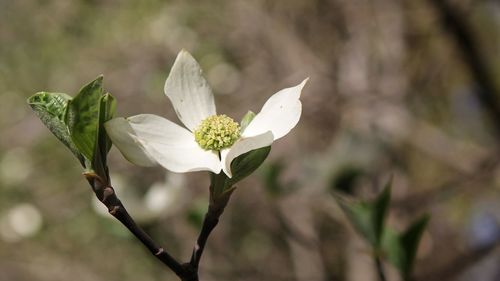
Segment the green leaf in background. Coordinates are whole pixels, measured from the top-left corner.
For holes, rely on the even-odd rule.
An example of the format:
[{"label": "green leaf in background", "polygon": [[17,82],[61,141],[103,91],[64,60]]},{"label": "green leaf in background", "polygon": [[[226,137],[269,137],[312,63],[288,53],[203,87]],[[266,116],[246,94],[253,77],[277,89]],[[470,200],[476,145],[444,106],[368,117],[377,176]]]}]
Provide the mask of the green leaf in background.
[{"label": "green leaf in background", "polygon": [[376,243],[376,248],[379,248],[380,244],[382,240],[383,232],[384,230],[385,220],[390,202],[391,195],[392,177],[387,183],[383,190],[375,200],[373,203],[373,226],[375,235]]},{"label": "green leaf in background", "polygon": [[423,233],[426,228],[430,218],[430,217],[427,213],[412,223],[406,231],[402,234],[401,239],[402,244],[404,247],[407,254],[407,263],[405,267],[407,273],[411,273],[411,271],[417,252],[420,241]]},{"label": "green leaf in background", "polygon": [[414,262],[421,237],[425,229],[429,219],[429,215],[424,215],[411,224],[405,232],[399,233],[391,229],[387,228],[385,232],[382,245],[382,249],[388,260],[397,268],[404,280],[408,280],[411,275]]},{"label": "green leaf in background", "polygon": [[68,126],[67,126],[65,118],[68,108],[68,104],[71,99],[67,94],[61,93],[39,92],[28,98],[27,102],[31,107],[35,113],[48,128],[65,146],[69,148],[76,157],[82,162],[83,162],[82,156],[71,138]]},{"label": "green leaf in background", "polygon": [[302,188],[300,184],[294,180],[289,180],[285,181],[282,177],[287,167],[286,163],[283,159],[270,162],[262,168],[261,174],[265,190],[271,197],[275,197],[284,196],[293,192],[297,191],[297,189]]},{"label": "green leaf in background", "polygon": [[83,87],[75,98],[69,102],[68,111],[66,117],[67,122],[72,139],[78,149],[87,159],[91,161],[93,160],[96,149],[98,135],[99,119],[100,99],[103,94],[102,83],[103,77],[101,76],[95,80]]},{"label": "green leaf in background", "polygon": [[350,195],[354,195],[354,189],[356,185],[357,180],[363,176],[366,172],[360,167],[350,164],[348,164],[339,169],[339,171],[331,178],[329,188],[331,192],[336,192],[338,191]]},{"label": "green leaf in background", "polygon": [[336,194],[336,199],[350,222],[359,233],[373,246],[377,244],[375,232],[374,228],[372,226],[372,212],[370,204],[365,202],[361,202],[350,200],[346,198],[340,197]]},{"label": "green leaf in background", "polygon": [[382,239],[385,221],[386,216],[390,201],[391,185],[391,181],[389,181],[383,191],[372,201],[358,201],[350,200],[340,195],[336,194],[335,197],[347,217],[354,227],[375,249],[379,249]]}]

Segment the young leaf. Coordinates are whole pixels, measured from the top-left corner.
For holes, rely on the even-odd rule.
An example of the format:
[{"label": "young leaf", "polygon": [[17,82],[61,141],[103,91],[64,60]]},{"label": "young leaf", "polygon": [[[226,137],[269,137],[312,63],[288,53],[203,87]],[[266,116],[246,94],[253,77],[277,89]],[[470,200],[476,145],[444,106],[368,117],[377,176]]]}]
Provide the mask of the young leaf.
[{"label": "young leaf", "polygon": [[79,151],[88,159],[92,161],[96,150],[99,121],[99,117],[100,99],[103,93],[102,86],[103,77],[101,76],[95,80],[83,87],[75,98],[69,102],[67,116],[67,122],[72,139]]},{"label": "young leaf", "polygon": [[101,147],[105,148],[106,154],[111,149],[112,143],[108,136],[107,136],[106,132],[104,128],[104,123],[112,119],[114,115],[116,107],[116,101],[114,97],[110,93],[106,93],[105,95],[101,97],[100,103],[99,122],[100,126],[99,127],[99,142]]},{"label": "young leaf", "polygon": [[71,151],[81,162],[83,161],[82,156],[70,137],[69,129],[65,121],[65,117],[68,107],[68,103],[71,99],[71,97],[63,93],[58,93],[40,92],[28,98],[27,102],[31,107],[35,113],[52,133],[67,147],[71,150]]},{"label": "young leaf", "polygon": [[429,219],[429,215],[424,215],[409,226],[407,230],[402,233],[398,233],[392,229],[386,228],[382,245],[382,249],[389,261],[397,268],[404,280],[408,280],[411,275],[416,254],[421,237]]},{"label": "young leaf", "polygon": [[267,147],[265,147],[250,151],[244,154],[239,156],[232,161],[231,166],[231,170],[233,173],[233,177],[228,180],[227,186],[228,188],[240,181],[255,171],[262,164],[269,154],[271,149],[271,145]]},{"label": "young leaf", "polygon": [[244,116],[240,122],[241,131],[243,132],[246,128],[251,122],[256,115],[254,112],[250,111],[248,111]]},{"label": "young leaf", "polygon": [[99,153],[102,159],[106,159],[107,154],[111,148],[112,143],[108,136],[104,127],[104,123],[108,121],[113,117],[115,110],[116,106],[116,102],[114,98],[111,94],[107,93],[101,97],[99,101],[99,112],[98,117],[99,115],[98,124],[98,144],[96,147],[96,152],[94,153]]},{"label": "young leaf", "polygon": [[268,146],[248,152],[239,156],[232,161],[231,165],[231,169],[233,172],[233,177],[229,178],[226,174],[222,172],[218,174],[212,174],[211,179],[211,196],[219,196],[226,193],[230,192],[234,190],[234,185],[249,175],[257,169],[263,162],[267,157],[271,149],[271,146]]},{"label": "young leaf", "polygon": [[97,143],[95,147],[94,157],[92,160],[92,166],[94,171],[102,177],[108,179],[107,164],[107,155],[112,145],[111,141],[108,136],[104,127],[104,123],[108,121],[113,117],[115,110],[116,106],[116,102],[113,96],[107,93],[101,97],[99,101],[99,110],[98,117],[99,115],[97,130]]}]

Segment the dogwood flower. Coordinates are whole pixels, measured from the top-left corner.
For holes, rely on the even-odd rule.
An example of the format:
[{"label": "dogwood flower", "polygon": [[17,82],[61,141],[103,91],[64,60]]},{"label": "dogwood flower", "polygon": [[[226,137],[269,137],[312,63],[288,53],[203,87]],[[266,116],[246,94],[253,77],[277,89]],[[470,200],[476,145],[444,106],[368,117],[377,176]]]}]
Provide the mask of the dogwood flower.
[{"label": "dogwood flower", "polygon": [[207,82],[202,75],[201,67],[187,51],[182,50],[177,57],[166,81],[164,89],[165,93],[172,103],[178,117],[186,129],[164,118],[150,114],[142,114],[126,118],[116,118],[109,121],[105,124],[106,131],[114,144],[129,161],[135,164],[143,166],[152,166],[158,164],[171,171],[181,173],[185,172],[206,170],[218,174],[223,171],[228,177],[232,177],[231,168],[231,163],[236,157],[253,150],[271,145],[276,140],[284,136],[295,127],[301,117],[301,109],[300,94],[308,79],[294,87],[284,89],[271,96],[264,105],[261,110],[243,130],[237,122],[225,115],[217,115],[213,94]]}]

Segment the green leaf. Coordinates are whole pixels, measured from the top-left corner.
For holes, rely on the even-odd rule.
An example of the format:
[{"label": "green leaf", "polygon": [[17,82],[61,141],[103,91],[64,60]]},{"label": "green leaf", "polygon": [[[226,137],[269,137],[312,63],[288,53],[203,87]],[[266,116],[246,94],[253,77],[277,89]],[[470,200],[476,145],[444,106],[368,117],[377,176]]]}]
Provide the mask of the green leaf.
[{"label": "green leaf", "polygon": [[72,140],[70,136],[69,129],[65,121],[65,117],[68,109],[68,104],[71,99],[67,94],[61,93],[39,92],[28,98],[27,102],[31,107],[35,113],[52,133],[67,147],[71,150],[71,151],[81,162],[83,161],[82,156]]},{"label": "green leaf", "polygon": [[94,171],[102,177],[107,178],[107,169],[106,158],[112,144],[104,128],[104,123],[112,118],[114,114],[116,105],[115,99],[108,93],[103,95],[102,83],[103,77],[102,75],[82,88],[77,96],[73,99],[69,96],[65,94],[41,92],[36,94],[27,100],[30,105],[43,122],[78,158],[83,166]]},{"label": "green leaf", "polygon": [[257,169],[267,157],[272,147],[268,146],[248,152],[239,156],[232,161],[231,165],[231,169],[233,173],[233,177],[229,178],[224,172],[217,174],[211,174],[211,197],[216,198],[228,193],[234,191],[234,185],[249,175]]},{"label": "green leaf", "polygon": [[101,97],[100,105],[99,120],[99,138],[100,146],[105,148],[106,154],[111,149],[112,143],[110,139],[107,135],[103,125],[106,122],[112,119],[114,115],[116,108],[116,101],[114,97],[110,93],[106,93],[105,95]]},{"label": "green leaf", "polygon": [[99,111],[98,137],[98,144],[96,153],[100,153],[101,158],[105,159],[110,149],[111,149],[112,143],[106,132],[104,128],[104,123],[112,119],[115,112],[116,106],[116,101],[112,95],[107,93],[101,97],[99,103],[100,104]]},{"label": "green leaf", "polygon": [[101,97],[99,101],[99,110],[98,117],[99,115],[97,130],[97,144],[95,147],[94,157],[92,160],[92,166],[94,171],[102,177],[108,178],[107,163],[107,155],[112,146],[112,142],[108,136],[104,127],[104,123],[108,121],[113,117],[115,110],[116,106],[116,102],[114,98],[111,94],[107,93]]},{"label": "green leaf", "polygon": [[248,111],[244,116],[240,122],[241,132],[243,132],[246,128],[249,125],[256,115],[254,112],[250,111]]},{"label": "green leaf", "polygon": [[95,80],[83,87],[75,98],[69,102],[68,111],[66,118],[72,140],[81,153],[88,159],[92,161],[94,158],[98,137],[100,99],[103,94],[102,83],[103,77],[101,76]]},{"label": "green leaf", "polygon": [[228,180],[228,187],[230,187],[243,179],[252,173],[258,168],[259,168],[269,154],[272,146],[268,146],[262,148],[256,149],[241,155],[234,159],[231,164],[231,169],[233,176],[232,178]]},{"label": "green leaf", "polygon": [[337,202],[338,202],[351,224],[352,224],[357,232],[373,246],[377,245],[377,238],[373,224],[372,217],[373,219],[373,212],[371,204],[364,202],[348,200],[349,199],[341,197],[338,195],[336,195]]},{"label": "green leaf", "polygon": [[384,234],[382,242],[382,252],[385,258],[398,269],[398,271],[402,272],[403,264],[406,263],[405,258],[404,248],[402,246],[400,236],[397,231],[390,227],[385,227]]},{"label": "green leaf", "polygon": [[425,229],[430,218],[430,215],[424,215],[413,223],[410,226],[401,236],[401,242],[405,250],[406,256],[406,262],[403,267],[405,274],[405,276],[409,276],[411,273],[418,248],[422,235]]},{"label": "green leaf", "polygon": [[360,201],[350,200],[340,195],[336,194],[335,196],[339,204],[349,220],[357,231],[376,249],[379,249],[383,234],[385,221],[386,216],[390,201],[391,185],[391,181],[389,181],[383,191],[372,201]]},{"label": "green leaf", "polygon": [[380,244],[382,239],[385,222],[385,220],[390,203],[391,193],[392,177],[386,185],[383,190],[376,199],[373,204],[373,225],[376,241],[376,247],[378,248]]},{"label": "green leaf", "polygon": [[425,229],[429,219],[429,215],[424,215],[411,224],[406,231],[402,233],[398,233],[392,229],[386,228],[382,245],[382,249],[388,260],[397,268],[404,280],[408,280],[411,275],[419,243],[422,235]]},{"label": "green leaf", "polygon": [[355,166],[351,165],[346,165],[339,170],[330,180],[329,188],[331,192],[336,192],[338,191],[346,194],[353,195],[354,190],[357,180],[365,174],[365,171],[360,167]]}]

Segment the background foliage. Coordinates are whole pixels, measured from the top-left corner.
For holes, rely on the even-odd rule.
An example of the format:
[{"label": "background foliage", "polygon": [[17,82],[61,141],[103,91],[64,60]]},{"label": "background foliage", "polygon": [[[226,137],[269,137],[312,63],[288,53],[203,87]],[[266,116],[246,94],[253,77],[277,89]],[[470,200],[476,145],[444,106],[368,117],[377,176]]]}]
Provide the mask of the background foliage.
[{"label": "background foliage", "polygon": [[[361,198],[373,198],[392,174],[394,179],[388,223],[400,232],[424,211],[432,216],[417,254],[416,280],[495,280],[499,279],[500,197],[497,120],[490,118],[488,106],[479,99],[483,84],[460,44],[432,1],[360,0],[202,1],[48,1],[0,1],[0,276],[0,280],[176,280],[174,276],[153,258],[118,223],[100,212],[73,156],[45,128],[24,101],[37,91],[66,92],[74,97],[82,85],[103,73],[105,88],[118,100],[117,117],[149,112],[177,120],[161,89],[177,52],[184,47],[197,58],[215,92],[218,109],[238,120],[250,109],[257,112],[269,95],[308,76],[312,77],[303,94],[303,119],[290,135],[274,144],[266,166],[240,184],[219,224],[209,241],[201,269],[202,280],[375,280],[368,244],[354,232],[330,192],[338,189]],[[209,179],[203,172],[183,176],[167,174],[161,168],[145,169],[127,163],[114,148],[109,155],[112,178],[125,204],[155,238],[178,257],[188,258],[207,202]],[[488,94],[498,95],[500,4],[491,0],[458,0],[450,1],[471,34],[491,84]],[[387,264],[390,280],[397,280],[396,270]]]}]

